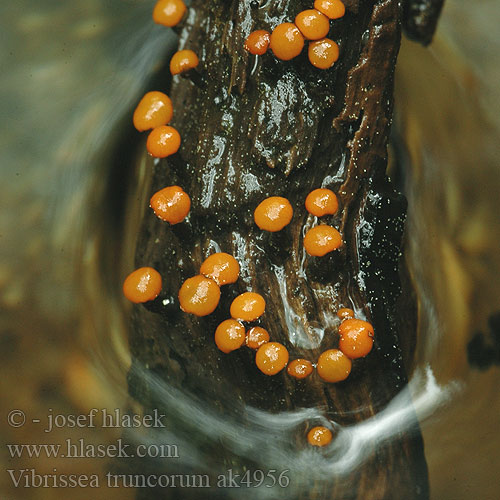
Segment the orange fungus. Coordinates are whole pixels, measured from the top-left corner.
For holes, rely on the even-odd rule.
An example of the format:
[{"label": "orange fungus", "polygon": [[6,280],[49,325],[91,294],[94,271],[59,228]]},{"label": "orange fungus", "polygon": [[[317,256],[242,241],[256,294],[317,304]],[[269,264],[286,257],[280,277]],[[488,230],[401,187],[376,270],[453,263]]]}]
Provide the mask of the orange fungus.
[{"label": "orange fungus", "polygon": [[317,369],[318,375],[327,382],[335,383],[345,380],[349,375],[351,370],[352,364],[351,360],[339,349],[331,349],[322,353],[318,358]]},{"label": "orange fungus", "polygon": [[252,292],[245,292],[234,299],[230,307],[230,313],[233,318],[249,322],[255,321],[258,318],[264,313],[266,304],[264,299],[260,294]]},{"label": "orange fungus", "polygon": [[157,91],[153,91],[145,94],[134,111],[133,118],[133,122],[136,129],[141,132],[150,129],[163,125],[165,125],[171,121],[173,114],[173,109],[172,102],[166,94]]},{"label": "orange fungus", "polygon": [[312,256],[323,256],[332,251],[340,247],[342,243],[342,239],[340,233],[333,227],[326,225],[320,225],[315,227],[314,227],[307,232],[304,238],[304,247],[308,254]]},{"label": "orange fungus", "polygon": [[155,6],[153,12],[153,19],[155,23],[170,27],[176,26],[182,19],[186,11],[186,6],[182,0],[159,0]]},{"label": "orange fungus", "polygon": [[126,298],[132,302],[137,303],[144,303],[155,299],[160,293],[162,286],[162,279],[158,271],[150,267],[141,267],[128,275],[123,284],[123,292]]},{"label": "orange fungus", "polygon": [[293,215],[293,209],[290,203],[286,198],[276,196],[274,197],[270,197],[261,202],[254,211],[254,218],[255,222],[260,229],[271,232],[275,232],[279,231],[289,224]]},{"label": "orange fungus", "polygon": [[340,339],[339,342],[339,348],[347,357],[354,359],[366,356],[372,350],[374,339],[374,330],[372,325],[365,321],[357,319],[348,319],[340,325],[339,330]]},{"label": "orange fungus", "polygon": [[246,344],[249,348],[253,349],[257,349],[265,343],[269,342],[270,338],[269,334],[264,328],[258,327],[253,327],[248,330],[246,337]]},{"label": "orange fungus", "polygon": [[323,38],[328,34],[330,26],[329,25],[329,21],[327,17],[316,9],[309,9],[301,12],[295,17],[295,24],[306,39],[313,40],[317,40]]},{"label": "orange fungus", "polygon": [[164,158],[172,155],[176,153],[180,147],[181,139],[180,135],[176,129],[170,126],[167,125],[154,128],[150,133],[147,140],[147,149],[150,155],[157,158]]},{"label": "orange fungus", "polygon": [[218,348],[225,354],[240,348],[245,341],[245,328],[241,323],[233,319],[229,319],[222,322],[217,328],[215,334],[215,342]]},{"label": "orange fungus", "polygon": [[235,283],[238,279],[240,267],[237,261],[232,255],[225,253],[216,253],[209,256],[202,264],[200,271],[201,274],[212,279],[220,286],[227,284]]},{"label": "orange fungus", "polygon": [[322,447],[328,445],[331,441],[333,436],[331,431],[325,427],[321,426],[318,426],[313,428],[308,432],[307,437],[309,443],[313,446]]},{"label": "orange fungus", "polygon": [[197,67],[199,63],[198,56],[191,50],[182,50],[175,53],[172,57],[170,64],[170,70],[172,75],[174,75],[188,71]]},{"label": "orange fungus", "polygon": [[321,12],[330,19],[337,19],[343,17],[345,13],[345,6],[341,0],[315,0],[314,4],[314,8]]},{"label": "orange fungus", "polygon": [[270,39],[270,47],[276,57],[282,60],[289,60],[299,55],[303,49],[304,43],[304,37],[294,23],[282,23],[275,28],[272,33]]},{"label": "orange fungus", "polygon": [[161,220],[168,222],[173,225],[183,221],[190,211],[191,203],[189,195],[183,191],[182,187],[176,186],[169,186],[155,193],[150,200],[150,206]]},{"label": "orange fungus", "polygon": [[287,349],[282,344],[275,342],[269,342],[262,345],[258,350],[256,356],[256,364],[260,371],[269,376],[277,374],[284,369],[288,362],[289,356]]},{"label": "orange fungus", "polygon": [[256,30],[251,33],[247,38],[244,45],[245,50],[255,55],[262,55],[266,53],[268,49],[270,42],[270,33],[264,30]]},{"label": "orange fungus", "polygon": [[308,49],[308,57],[312,65],[319,69],[329,69],[339,59],[339,47],[337,43],[327,38],[324,38],[310,43]]},{"label": "orange fungus", "polygon": [[320,217],[327,215],[332,215],[336,213],[338,209],[338,203],[337,198],[334,192],[328,189],[320,188],[312,191],[306,198],[305,205],[308,212],[315,216]]},{"label": "orange fungus", "polygon": [[337,317],[342,320],[349,319],[354,317],[354,312],[352,309],[348,308],[340,308],[337,313]]},{"label": "orange fungus", "polygon": [[220,299],[220,290],[218,285],[212,280],[200,275],[187,279],[183,284],[179,292],[179,300],[181,309],[185,312],[193,314],[197,316],[205,316],[212,313],[216,308]]},{"label": "orange fungus", "polygon": [[287,373],[292,376],[298,379],[303,379],[310,375],[313,370],[313,366],[311,362],[307,360],[303,359],[295,359],[289,363],[287,369]]}]

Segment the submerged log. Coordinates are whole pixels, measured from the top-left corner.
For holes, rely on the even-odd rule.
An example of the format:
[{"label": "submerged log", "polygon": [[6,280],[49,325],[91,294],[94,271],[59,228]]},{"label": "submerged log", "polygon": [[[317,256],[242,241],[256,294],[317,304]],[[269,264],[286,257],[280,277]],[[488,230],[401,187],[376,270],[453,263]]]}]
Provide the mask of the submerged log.
[{"label": "submerged log", "polygon": [[[270,53],[256,59],[243,50],[244,39],[254,29],[271,29],[280,22],[292,20],[305,5],[297,0],[272,0],[261,2],[246,0],[194,0],[180,37],[181,47],[193,49],[200,57],[200,74],[191,80],[175,76],[167,89],[176,110],[173,125],[181,132],[182,144],[179,154],[155,164],[151,193],[169,185],[181,185],[193,201],[189,219],[171,227],[147,211],[142,224],[136,254],[136,266],[153,265],[164,277],[163,292],[153,305],[134,307],[130,342],[134,363],[129,378],[130,394],[148,410],[158,409],[166,415],[167,427],[180,442],[190,443],[190,460],[163,462],[160,470],[181,472],[265,470],[311,452],[305,442],[306,429],[317,422],[303,419],[291,426],[282,412],[312,408],[340,430],[376,416],[406,385],[416,334],[415,305],[402,254],[406,202],[386,178],[387,146],[392,116],[393,74],[400,42],[401,10],[398,0],[346,1],[346,17],[332,22],[331,37],[340,44],[340,59],[330,71],[317,70],[308,63],[307,50],[290,62],[279,61]],[[260,322],[275,340],[288,347],[292,359],[300,356],[315,362],[322,351],[338,346],[337,308],[352,307],[375,326],[375,347],[368,357],[355,361],[350,377],[341,384],[326,384],[315,375],[299,382],[283,373],[269,378],[256,369],[253,352],[245,348],[225,356],[214,345],[213,334],[217,325],[229,317],[229,305],[236,295],[248,290],[264,295],[268,307]],[[400,434],[381,447],[365,450],[364,459],[347,471],[332,470],[327,477],[317,477],[306,467],[304,477],[290,464],[294,476],[288,489],[273,489],[270,498],[405,499],[429,497],[423,445],[415,421],[411,432]],[[217,249],[235,255],[242,267],[238,283],[223,287],[221,301],[215,313],[201,319],[180,311],[177,294],[184,280],[197,274],[204,257]],[[322,258],[307,257],[302,246],[304,230],[317,223],[304,209],[305,196],[320,185],[338,192],[340,207],[338,214],[320,221],[338,227],[345,241],[341,249]],[[253,222],[253,210],[266,196],[286,196],[294,208],[292,223],[279,233],[261,232]],[[139,489],[139,498],[266,498],[265,494],[213,489]],[[341,462],[341,449],[332,454],[311,453],[309,464]],[[170,403],[174,393],[192,403],[192,415]],[[152,433],[151,438],[160,443],[163,435]],[[243,446],[260,434],[264,439]],[[201,407],[207,423],[196,413]]]}]

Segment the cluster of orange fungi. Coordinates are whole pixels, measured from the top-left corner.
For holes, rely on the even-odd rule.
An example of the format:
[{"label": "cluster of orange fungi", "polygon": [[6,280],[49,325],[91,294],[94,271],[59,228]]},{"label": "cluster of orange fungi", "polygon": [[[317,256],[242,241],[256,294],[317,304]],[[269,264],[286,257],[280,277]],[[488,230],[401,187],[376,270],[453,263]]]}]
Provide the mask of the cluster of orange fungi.
[{"label": "cluster of orange fungi", "polygon": [[[280,343],[271,341],[269,333],[262,326],[243,325],[257,321],[265,313],[266,301],[259,293],[245,292],[235,298],[230,307],[230,318],[222,322],[216,329],[214,339],[218,349],[224,353],[229,353],[245,346],[256,351],[255,361],[258,369],[267,376],[274,376],[283,370],[296,379],[305,379],[315,371],[324,382],[334,383],[344,381],[351,372],[352,360],[366,356],[372,350],[374,333],[371,323],[355,318],[352,309],[342,308],[336,313],[340,320],[338,349],[329,349],[320,354],[316,364],[301,358],[290,360],[287,348]],[[329,20],[343,17],[345,10],[341,0],[315,0],[315,10],[307,10],[298,14],[294,24],[286,23],[279,25],[272,34],[262,31],[252,32],[245,46],[251,53],[264,54],[269,45],[277,57],[284,59],[295,57],[302,49],[305,37],[311,41],[308,55],[315,66],[322,67],[328,51],[322,51],[318,63],[312,55],[320,44],[332,43],[336,48],[335,60],[339,53],[335,43],[325,38],[329,30]],[[201,317],[212,314],[219,304],[222,286],[236,283],[240,270],[239,262],[231,255],[221,252],[210,255],[203,261],[198,275],[185,280],[178,293],[180,308],[185,312]],[[173,107],[170,98],[162,92],[154,91],[146,93],[139,103],[133,115],[134,126],[139,131],[151,130],[147,143],[147,150],[153,157],[164,158],[177,153],[182,139],[176,129],[167,124],[173,119]],[[180,186],[168,186],[153,194],[149,204],[158,218],[172,225],[181,223],[191,211],[191,198]],[[142,267],[129,274],[123,284],[123,293],[132,303],[143,303],[156,299],[162,291],[162,279],[158,271],[150,267]],[[254,211],[255,224],[262,230],[273,232],[280,231],[292,221],[293,209],[286,197],[274,196],[262,201]],[[302,242],[308,255],[321,257],[342,246],[342,236],[333,226],[320,224],[307,231]],[[338,211],[338,199],[330,189],[320,188],[312,191],[305,200],[306,211],[317,217],[333,215]],[[170,27],[177,25],[185,16],[187,8],[182,0],[159,0],[152,15],[155,22]],[[192,51],[182,50],[173,55],[170,66],[173,75],[197,67],[198,59]],[[324,446],[331,442],[332,432],[324,427],[313,427],[306,436],[311,445]]]},{"label": "cluster of orange fungi", "polygon": [[300,12],[295,18],[294,23],[288,22],[280,24],[270,33],[265,30],[257,30],[250,33],[245,42],[244,47],[247,51],[255,55],[262,55],[266,53],[269,47],[277,59],[286,61],[297,57],[304,48],[305,40],[309,40],[308,57],[312,65],[320,69],[329,69],[339,58],[339,47],[337,43],[327,37],[330,30],[330,21],[343,17],[345,13],[345,7],[341,0],[315,0],[313,9],[308,9]]},{"label": "cluster of orange fungi", "polygon": [[[254,212],[254,218],[255,222],[260,229],[271,232],[276,232],[281,230],[291,222],[293,215],[293,209],[289,201],[285,198],[277,196],[273,196],[266,199],[259,204]],[[305,250],[309,255],[314,256],[321,257],[339,248],[342,244],[342,238],[339,232],[333,227],[325,224],[321,224],[308,230],[305,235],[303,242]],[[336,195],[331,190],[324,188],[319,188],[314,190],[307,196],[305,204],[307,211],[318,218],[327,215],[334,215],[338,209],[338,203]]]}]

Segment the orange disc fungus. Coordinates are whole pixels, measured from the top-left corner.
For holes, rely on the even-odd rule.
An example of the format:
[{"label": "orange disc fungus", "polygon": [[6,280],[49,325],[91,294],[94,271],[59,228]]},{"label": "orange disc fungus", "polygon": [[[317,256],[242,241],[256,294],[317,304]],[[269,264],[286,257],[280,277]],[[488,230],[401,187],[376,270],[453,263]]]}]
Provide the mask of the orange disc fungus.
[{"label": "orange disc fungus", "polygon": [[183,191],[182,187],[176,186],[169,186],[155,193],[150,200],[150,205],[157,217],[164,221],[168,222],[173,225],[183,221],[190,211],[191,203],[189,195]]},{"label": "orange disc fungus", "polygon": [[183,284],[179,292],[179,300],[181,309],[185,312],[193,314],[197,316],[205,316],[212,313],[216,308],[220,299],[220,288],[214,281],[201,275],[187,279]]},{"label": "orange disc fungus", "polygon": [[186,11],[186,6],[182,0],[159,0],[155,6],[153,12],[153,19],[155,23],[170,27],[176,26],[182,19]]},{"label": "orange disc fungus", "polygon": [[230,314],[235,319],[250,322],[254,321],[264,313],[266,304],[264,298],[259,294],[252,292],[245,292],[234,299],[230,307]]},{"label": "orange disc fungus", "polygon": [[345,380],[349,375],[351,370],[352,364],[351,360],[339,349],[331,349],[322,353],[318,358],[317,369],[318,375],[327,382],[335,383]]},{"label": "orange disc fungus", "polygon": [[272,33],[270,39],[270,47],[276,57],[282,60],[289,60],[299,55],[303,49],[304,43],[304,38],[299,29],[292,23],[282,23],[275,28]]},{"label": "orange disc fungus", "polygon": [[312,65],[319,69],[328,69],[339,59],[339,47],[335,42],[325,37],[324,39],[318,40],[309,44],[308,55],[310,61]]},{"label": "orange disc fungus", "polygon": [[247,38],[244,45],[245,50],[255,55],[262,55],[266,53],[268,49],[270,42],[270,33],[264,30],[256,30],[251,33]]},{"label": "orange disc fungus", "polygon": [[175,53],[172,57],[170,64],[170,70],[172,75],[176,75],[190,70],[197,67],[199,63],[199,60],[196,54],[191,50],[182,50]]},{"label": "orange disc fungus", "polygon": [[150,133],[148,137],[146,146],[150,155],[156,158],[164,158],[172,155],[176,153],[180,147],[181,139],[180,135],[176,129],[167,125],[154,128]]},{"label": "orange disc fungus", "polygon": [[141,132],[150,129],[163,125],[165,125],[171,121],[173,114],[173,108],[171,99],[164,93],[156,91],[152,91],[145,94],[134,111],[133,118],[133,123],[136,129]]},{"label": "orange disc fungus", "polygon": [[306,39],[312,40],[316,40],[324,38],[328,34],[330,26],[329,25],[329,21],[327,17],[316,9],[310,9],[300,12],[295,19],[295,24]]},{"label": "orange disc fungus", "polygon": [[345,13],[345,6],[341,0],[315,0],[314,4],[314,8],[321,12],[330,19],[337,19],[343,17]]},{"label": "orange disc fungus", "polygon": [[260,229],[271,232],[275,232],[279,231],[289,224],[293,215],[293,209],[290,203],[286,198],[276,196],[274,197],[270,197],[261,202],[254,211],[254,218],[255,222]]},{"label": "orange disc fungus", "polygon": [[338,203],[337,198],[334,192],[328,189],[320,188],[312,191],[306,198],[305,205],[308,212],[315,216],[320,217],[326,215],[332,215],[336,213],[338,209]]},{"label": "orange disc fungus", "polygon": [[325,427],[321,426],[318,426],[313,428],[308,432],[307,437],[309,443],[313,446],[322,447],[327,445],[332,441],[333,436],[331,431]]},{"label": "orange disc fungus", "polygon": [[200,270],[201,274],[212,279],[220,286],[227,284],[235,283],[237,281],[239,274],[239,265],[235,258],[231,255],[226,253],[216,253],[209,256],[202,264]]},{"label": "orange disc fungus", "polygon": [[307,360],[303,359],[296,359],[291,361],[287,368],[287,371],[289,375],[294,377],[298,379],[303,379],[310,375],[313,370],[313,366],[311,362]]},{"label": "orange disc fungus", "polygon": [[262,345],[258,350],[256,356],[256,364],[260,371],[269,376],[274,375],[284,369],[288,362],[289,356],[287,349],[282,344],[275,342],[269,342]]},{"label": "orange disc fungus", "polygon": [[344,320],[349,319],[354,317],[354,312],[352,309],[346,308],[340,308],[337,313],[337,317],[342,320]]},{"label": "orange disc fungus", "polygon": [[215,342],[218,348],[225,354],[240,348],[245,341],[245,328],[241,323],[233,319],[229,319],[222,322],[217,328],[215,334]]},{"label": "orange disc fungus", "polygon": [[339,348],[345,355],[352,359],[360,358],[366,356],[371,350],[373,346],[374,329],[372,325],[365,321],[357,319],[348,319],[340,325],[339,330],[340,339],[339,342]]},{"label": "orange disc fungus", "polygon": [[320,225],[308,230],[304,238],[304,247],[308,254],[312,256],[323,256],[332,251],[340,247],[342,243],[342,239],[340,233],[333,227],[326,225]]},{"label": "orange disc fungus", "polygon": [[253,349],[257,349],[267,342],[269,342],[270,338],[269,334],[264,328],[258,327],[253,327],[248,330],[246,337],[246,344],[249,348]]},{"label": "orange disc fungus", "polygon": [[126,298],[132,302],[137,303],[144,303],[155,299],[160,293],[162,286],[162,279],[158,271],[150,267],[141,267],[128,275],[123,284],[123,292]]}]

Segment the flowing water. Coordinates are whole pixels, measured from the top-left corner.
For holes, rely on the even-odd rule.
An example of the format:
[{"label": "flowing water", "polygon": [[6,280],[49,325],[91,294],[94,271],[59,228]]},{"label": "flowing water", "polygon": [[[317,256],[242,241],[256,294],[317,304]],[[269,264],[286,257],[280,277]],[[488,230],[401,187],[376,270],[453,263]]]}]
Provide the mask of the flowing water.
[{"label": "flowing water", "polygon": [[[34,469],[41,474],[99,474],[102,478],[108,462],[102,458],[13,459],[7,443],[65,443],[66,438],[104,444],[120,438],[120,429],[64,426],[44,432],[48,414],[87,414],[93,408],[113,410],[131,404],[127,397],[126,373],[130,363],[126,341],[127,313],[120,296],[120,276],[132,265],[136,234],[148,182],[149,162],[129,134],[130,111],[175,41],[169,31],[153,25],[150,18],[152,2],[116,0],[38,1],[20,0],[0,5],[2,78],[0,82],[0,106],[2,122],[0,293],[0,358],[2,365],[2,455],[6,470]],[[496,24],[500,7],[493,1],[471,2],[448,0],[435,42],[427,49],[405,41],[398,62],[393,150],[402,168],[401,185],[409,198],[408,257],[419,297],[419,333],[415,367],[409,387],[423,432],[431,485],[431,497],[436,500],[497,499],[500,486],[496,463],[500,463],[500,441],[497,431],[500,420],[500,369],[477,349],[481,339],[493,347],[499,323],[491,320],[500,309],[500,219],[499,214],[500,166],[500,40]],[[375,418],[341,433],[321,473],[341,475],[363,461],[367,444],[378,446],[405,430],[412,417],[406,390]],[[188,413],[214,431],[230,424],[199,412],[194,402],[164,386],[157,387],[162,398],[175,401],[178,414]],[[12,488],[12,475],[2,472],[0,491],[4,499],[54,499],[66,496],[54,488]],[[133,498],[133,490],[97,489],[71,489],[72,498]],[[315,410],[305,411],[277,421],[259,415],[277,430],[291,428]],[[23,409],[29,422],[18,428],[6,425],[5,418],[12,409]],[[202,457],[192,442],[181,445],[183,461],[194,463]],[[310,455],[282,453],[281,464],[299,468]],[[234,440],[242,450],[249,450],[259,439],[258,434]],[[181,442],[176,433],[165,436],[166,442]]]}]

